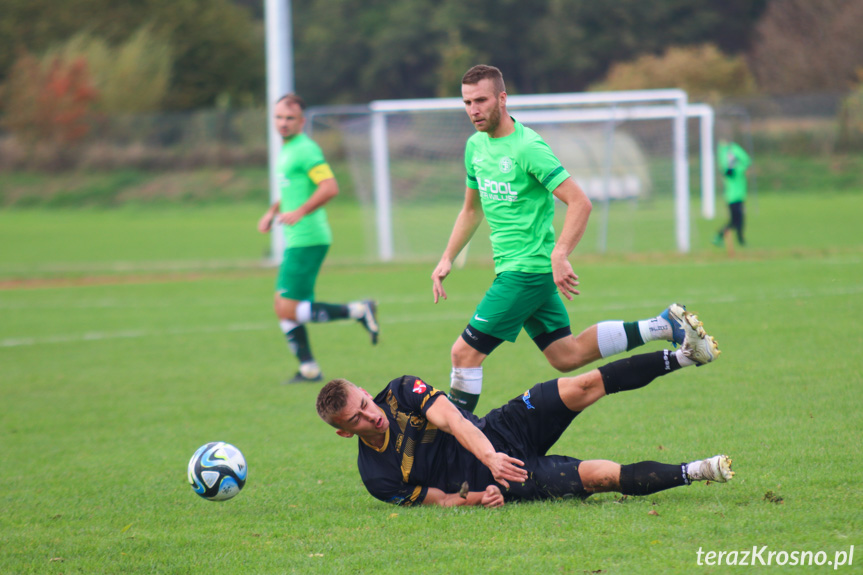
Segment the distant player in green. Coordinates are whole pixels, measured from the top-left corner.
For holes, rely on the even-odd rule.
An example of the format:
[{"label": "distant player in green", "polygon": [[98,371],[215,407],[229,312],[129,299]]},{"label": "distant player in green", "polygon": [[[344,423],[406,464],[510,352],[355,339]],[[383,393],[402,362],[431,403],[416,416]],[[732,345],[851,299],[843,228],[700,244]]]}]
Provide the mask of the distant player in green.
[{"label": "distant player in green", "polygon": [[[490,226],[496,278],[451,351],[452,365],[450,399],[462,408],[473,412],[482,388],[482,362],[503,341],[514,342],[523,327],[554,368],[564,373],[596,360],[638,347],[648,341],[663,340],[683,343],[682,322],[684,307],[674,303],[656,317],[636,322],[604,321],[573,337],[567,311],[557,291],[571,300],[579,283],[568,258],[584,234],[592,204],[539,135],[510,116],[506,108],[507,94],[500,69],[480,64],[469,70],[462,79],[462,94],[466,112],[478,132],[468,140],[465,150],[466,185],[465,200],[441,259],[432,274],[434,303],[447,296],[442,283],[451,271],[453,261],[470,240],[484,217]],[[555,241],[553,223],[555,197],[568,206],[560,237]]]},{"label": "distant player in green", "polygon": [[375,303],[367,300],[340,304],[317,302],[314,297],[316,279],[332,240],[332,233],[323,206],[338,194],[338,184],[319,146],[302,132],[305,123],[303,99],[294,94],[288,94],[279,100],[275,107],[275,127],[284,141],[278,163],[278,171],[280,178],[280,201],[274,203],[258,222],[258,230],[263,233],[270,232],[274,223],[282,224],[286,246],[276,284],[274,308],[291,350],[299,362],[298,372],[288,383],[322,381],[321,369],[313,357],[305,324],[309,322],[326,322],[345,319],[354,319],[360,322],[370,334],[372,344],[376,344],[379,332]]},{"label": "distant player in green", "polygon": [[720,247],[724,244],[732,255],[733,253],[733,243],[731,237],[732,229],[736,232],[737,242],[741,247],[745,245],[744,236],[744,204],[747,197],[747,179],[746,172],[752,163],[750,157],[743,148],[734,142],[720,141],[717,149],[718,153],[717,159],[720,171],[723,177],[725,199],[728,206],[730,219],[728,223],[718,231],[713,243]]}]

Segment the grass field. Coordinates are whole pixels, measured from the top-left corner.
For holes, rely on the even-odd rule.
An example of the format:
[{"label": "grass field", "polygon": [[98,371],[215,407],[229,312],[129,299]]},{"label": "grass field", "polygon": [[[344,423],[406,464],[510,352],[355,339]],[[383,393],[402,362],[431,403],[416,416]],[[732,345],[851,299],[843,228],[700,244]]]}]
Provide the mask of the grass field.
[{"label": "grass field", "polygon": [[[664,377],[644,389],[607,398],[580,416],[552,451],[584,458],[607,458],[626,463],[647,459],[676,463],[727,451],[739,475],[729,484],[699,484],[642,498],[601,495],[582,503],[567,501],[512,505],[497,510],[390,507],[368,496],[357,475],[355,441],[340,438],[313,413],[317,386],[280,385],[295,368],[270,311],[273,271],[259,265],[269,242],[251,230],[262,208],[251,204],[100,210],[17,210],[0,212],[0,437],[4,458],[0,496],[0,573],[622,573],[725,573],[737,568],[698,566],[697,551],[741,551],[767,545],[768,552],[823,551],[829,561],[856,546],[852,565],[837,570],[858,573],[863,562],[863,521],[860,452],[863,319],[863,195],[763,195],[750,210],[750,247],[732,259],[708,243],[717,223],[698,222],[690,256],[649,250],[639,255],[573,256],[583,294],[568,306],[576,330],[603,319],[637,319],[653,315],[678,299],[699,314],[724,351],[717,363]],[[334,301],[373,296],[381,302],[382,342],[373,349],[358,325],[313,325],[311,341],[327,377],[345,376],[375,393],[392,377],[411,372],[448,389],[449,348],[490,281],[492,268],[476,260],[447,280],[449,301],[432,305],[428,263],[350,264],[359,255],[354,211],[336,208],[331,214],[337,228],[333,257],[318,283],[318,299]],[[211,503],[198,498],[185,482],[186,463],[199,444],[227,440],[242,449],[251,468],[245,490],[228,503]],[[516,344],[506,344],[485,365],[485,389],[477,412],[485,413],[535,383],[556,376],[524,334]],[[799,572],[801,567],[773,567],[770,572]]]}]

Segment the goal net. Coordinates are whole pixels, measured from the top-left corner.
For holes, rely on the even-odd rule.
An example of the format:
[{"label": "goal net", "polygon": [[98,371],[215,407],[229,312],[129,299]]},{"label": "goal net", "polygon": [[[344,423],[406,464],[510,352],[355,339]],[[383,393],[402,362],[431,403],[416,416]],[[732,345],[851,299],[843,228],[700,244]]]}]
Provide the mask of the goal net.
[{"label": "goal net", "polygon": [[[506,104],[511,115],[543,136],[563,165],[593,201],[594,208],[589,227],[576,252],[689,251],[690,223],[690,151],[687,145],[687,117],[697,128],[695,164],[701,163],[700,183],[704,216],[713,217],[712,111],[706,106],[688,104],[685,93],[678,90],[654,90],[631,92],[562,94],[539,96],[510,96]],[[458,98],[372,102],[368,107],[313,109],[309,116],[313,137],[323,145],[329,158],[344,162],[344,171],[360,205],[365,254],[371,259],[386,261],[435,260],[442,253],[464,199],[465,175],[463,155],[465,142],[475,131]],[[469,245],[468,258],[488,260],[492,257],[487,224],[483,223]],[[559,230],[565,209],[559,202],[554,224]],[[327,152],[327,144],[339,146],[339,152]]]}]

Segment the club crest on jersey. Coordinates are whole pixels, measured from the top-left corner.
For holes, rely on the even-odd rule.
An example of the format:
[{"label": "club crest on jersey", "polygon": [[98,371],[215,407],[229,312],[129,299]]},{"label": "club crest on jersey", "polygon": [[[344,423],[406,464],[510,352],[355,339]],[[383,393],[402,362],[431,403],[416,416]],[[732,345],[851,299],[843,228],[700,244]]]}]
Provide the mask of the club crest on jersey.
[{"label": "club crest on jersey", "polygon": [[511,158],[505,156],[500,159],[499,164],[499,170],[503,173],[508,173],[514,168],[514,164]]},{"label": "club crest on jersey", "polygon": [[422,394],[426,392],[427,386],[424,382],[418,379],[417,379],[413,387],[413,392],[418,394]]}]

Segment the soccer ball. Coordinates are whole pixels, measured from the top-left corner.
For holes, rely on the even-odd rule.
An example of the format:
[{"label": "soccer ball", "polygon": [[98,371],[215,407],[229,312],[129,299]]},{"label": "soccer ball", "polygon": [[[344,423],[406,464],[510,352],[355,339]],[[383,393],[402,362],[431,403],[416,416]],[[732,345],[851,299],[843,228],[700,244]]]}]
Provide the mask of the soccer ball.
[{"label": "soccer ball", "polygon": [[247,475],[247,466],[243,455],[237,448],[230,444],[223,442],[210,442],[197,449],[188,464],[188,480],[193,489],[199,496],[212,501],[222,501],[230,499],[239,493],[245,484]]}]

